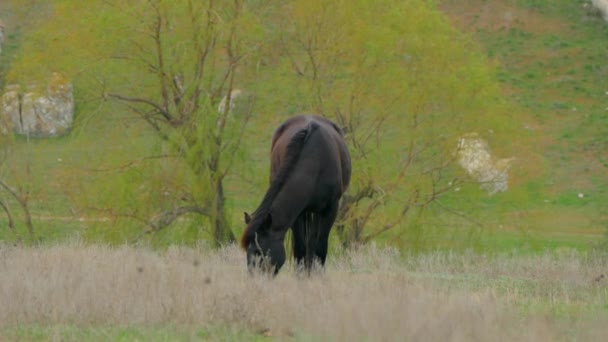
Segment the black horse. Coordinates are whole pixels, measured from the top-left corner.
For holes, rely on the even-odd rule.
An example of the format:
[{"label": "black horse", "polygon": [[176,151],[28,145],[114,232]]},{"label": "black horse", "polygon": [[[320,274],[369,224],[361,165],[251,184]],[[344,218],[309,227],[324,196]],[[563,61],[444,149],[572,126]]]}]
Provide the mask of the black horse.
[{"label": "black horse", "polygon": [[272,139],[270,185],[261,203],[252,216],[245,213],[246,228],[241,239],[241,246],[246,250],[248,266],[250,270],[263,265],[269,266],[267,270],[276,274],[285,262],[284,238],[287,230],[292,227],[293,254],[298,265],[303,265],[309,272],[315,260],[324,265],[327,253],[329,233],[336,218],[340,199],[349,185],[351,174],[351,162],[349,153],[343,138],[343,132],[336,124],[320,116],[300,115],[287,120],[276,129]]}]

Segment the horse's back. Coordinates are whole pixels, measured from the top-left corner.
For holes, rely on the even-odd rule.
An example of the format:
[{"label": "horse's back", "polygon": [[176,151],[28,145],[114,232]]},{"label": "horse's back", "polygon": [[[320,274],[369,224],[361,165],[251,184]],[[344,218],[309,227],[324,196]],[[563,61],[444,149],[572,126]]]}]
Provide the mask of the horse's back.
[{"label": "horse's back", "polygon": [[313,125],[317,125],[318,127],[304,146],[298,167],[293,171],[302,173],[315,174],[322,178],[320,182],[325,182],[327,186],[337,186],[336,194],[339,198],[349,185],[351,169],[349,153],[343,138],[343,132],[335,123],[323,117],[311,115],[300,115],[288,119],[276,129],[273,135],[271,153],[271,180],[276,174],[283,162],[288,144],[297,133]]}]

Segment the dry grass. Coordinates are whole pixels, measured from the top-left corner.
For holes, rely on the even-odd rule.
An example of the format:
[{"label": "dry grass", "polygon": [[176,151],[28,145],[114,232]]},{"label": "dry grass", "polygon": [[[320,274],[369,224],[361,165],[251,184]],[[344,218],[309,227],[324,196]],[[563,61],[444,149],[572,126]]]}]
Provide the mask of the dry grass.
[{"label": "dry grass", "polygon": [[[161,253],[141,248],[73,245],[25,248],[0,245],[0,331],[16,326],[64,324],[82,326],[154,326],[205,327],[226,326],[239,330],[266,332],[278,338],[308,339],[322,337],[338,340],[439,340],[462,341],[585,339],[598,337],[608,332],[603,318],[586,319],[598,315],[608,303],[605,282],[599,275],[608,270],[605,258],[590,258],[567,252],[559,254],[525,258],[519,257],[484,258],[473,255],[455,255],[440,253],[402,259],[396,252],[372,247],[333,258],[326,271],[305,279],[286,269],[275,279],[248,275],[245,269],[244,256],[235,246],[214,252],[203,248],[173,248]],[[518,304],[539,302],[538,310],[527,310]],[[566,307],[565,320],[553,314],[555,308]],[[585,309],[580,312],[579,318],[578,303]]]}]

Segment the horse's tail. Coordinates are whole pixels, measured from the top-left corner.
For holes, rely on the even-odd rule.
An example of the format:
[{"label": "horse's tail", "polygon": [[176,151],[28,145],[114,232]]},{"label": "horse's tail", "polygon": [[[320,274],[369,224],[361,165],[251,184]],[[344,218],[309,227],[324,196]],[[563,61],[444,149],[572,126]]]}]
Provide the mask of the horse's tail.
[{"label": "horse's tail", "polygon": [[287,146],[284,161],[275,178],[282,185],[298,160],[307,140],[309,139],[313,132],[319,128],[319,124],[313,121],[296,133]]},{"label": "horse's tail", "polygon": [[252,215],[252,220],[248,225],[242,236],[240,244],[242,248],[246,249],[249,244],[253,239],[257,228],[266,218],[269,212],[272,203],[280,191],[294,168],[307,141],[314,132],[319,128],[319,124],[315,122],[310,122],[307,126],[298,131],[291,139],[286,148],[284,160],[265,195],[260,205]]}]

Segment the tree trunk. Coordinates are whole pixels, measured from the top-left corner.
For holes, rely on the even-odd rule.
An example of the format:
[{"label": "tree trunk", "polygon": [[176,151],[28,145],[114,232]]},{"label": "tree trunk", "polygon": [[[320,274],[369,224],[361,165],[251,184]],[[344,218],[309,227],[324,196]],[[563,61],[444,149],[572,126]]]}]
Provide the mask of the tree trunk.
[{"label": "tree trunk", "polygon": [[[0,186],[9,192],[13,198],[17,201],[22,208],[24,216],[25,223],[30,237],[33,242],[34,239],[34,229],[28,205],[29,193],[23,193],[20,191],[16,190],[9,186],[7,184],[0,180]],[[1,205],[9,215],[8,208],[9,207],[5,207],[5,205]]]},{"label": "tree trunk", "polygon": [[213,225],[213,233],[214,243],[217,248],[227,244],[236,242],[235,237],[227,222],[225,210],[225,200],[223,188],[223,182],[221,178],[216,180],[215,188],[216,190],[215,203],[213,207],[212,219]]}]

